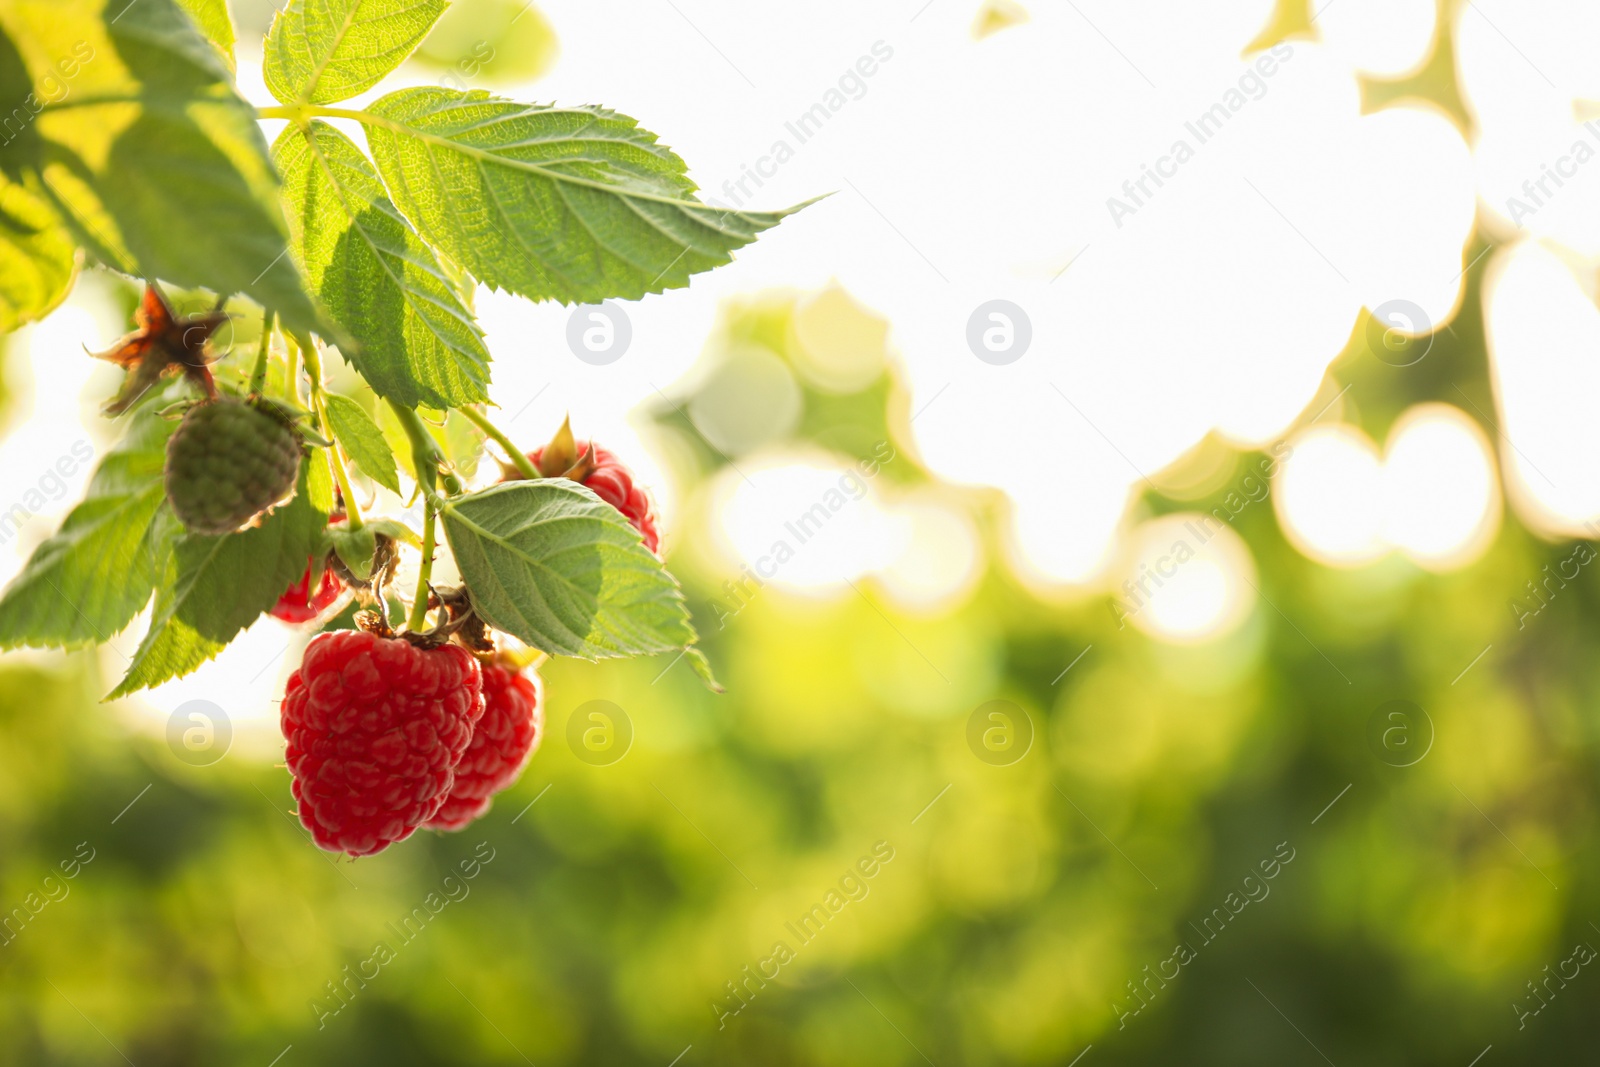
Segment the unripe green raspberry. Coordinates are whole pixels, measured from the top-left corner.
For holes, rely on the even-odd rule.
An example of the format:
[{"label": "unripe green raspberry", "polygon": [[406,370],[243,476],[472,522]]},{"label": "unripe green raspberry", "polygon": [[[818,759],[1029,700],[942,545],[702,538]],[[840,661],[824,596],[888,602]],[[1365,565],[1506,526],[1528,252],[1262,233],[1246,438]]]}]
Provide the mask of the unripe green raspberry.
[{"label": "unripe green raspberry", "polygon": [[289,494],[294,487],[302,454],[302,446],[286,415],[265,405],[226,398],[192,407],[168,443],[165,471],[166,493],[176,515],[190,532],[211,535],[231,533]]}]

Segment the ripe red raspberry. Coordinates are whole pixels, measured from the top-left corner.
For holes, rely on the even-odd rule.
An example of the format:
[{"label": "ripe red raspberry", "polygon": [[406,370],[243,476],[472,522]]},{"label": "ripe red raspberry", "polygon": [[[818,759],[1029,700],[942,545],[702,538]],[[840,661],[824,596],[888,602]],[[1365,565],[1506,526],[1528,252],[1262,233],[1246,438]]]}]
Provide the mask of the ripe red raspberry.
[{"label": "ripe red raspberry", "polygon": [[[301,578],[284,592],[269,614],[288,623],[301,623],[309,621],[319,616],[336,602],[344,591],[344,584],[330,568],[325,568],[314,597],[310,591],[312,569],[309,561],[307,569]],[[343,515],[335,515],[330,520],[330,525],[345,521]]]},{"label": "ripe red raspberry", "polygon": [[335,603],[344,591],[343,582],[329,569],[324,569],[320,583],[314,596],[310,593],[311,571],[309,565],[303,576],[282,595],[269,614],[283,621],[291,623],[303,623],[318,617]]},{"label": "ripe red raspberry", "polygon": [[534,671],[518,672],[496,663],[482,665],[485,712],[475,727],[470,745],[456,768],[454,786],[446,802],[426,825],[433,830],[459,830],[486,813],[491,805],[493,795],[513,785],[537,749],[543,737],[542,683]]},{"label": "ripe red raspberry", "polygon": [[[577,472],[588,466],[588,473],[576,479],[621,513],[640,534],[645,547],[655,553],[659,545],[658,521],[651,498],[643,488],[636,484],[633,473],[610,451],[592,444],[593,459],[586,452],[579,457]],[[544,472],[542,462],[546,449],[541,447],[528,455],[529,460]],[[564,473],[559,471],[547,476]]]},{"label": "ripe red raspberry", "polygon": [[357,630],[321,634],[309,644],[300,668],[290,677],[281,711],[281,725],[287,741],[286,757],[301,820],[319,847],[356,856],[372,854],[408,836],[436,813],[452,790],[454,769],[468,746],[484,707],[480,667],[469,652],[452,644],[425,651],[400,638],[386,638]]}]

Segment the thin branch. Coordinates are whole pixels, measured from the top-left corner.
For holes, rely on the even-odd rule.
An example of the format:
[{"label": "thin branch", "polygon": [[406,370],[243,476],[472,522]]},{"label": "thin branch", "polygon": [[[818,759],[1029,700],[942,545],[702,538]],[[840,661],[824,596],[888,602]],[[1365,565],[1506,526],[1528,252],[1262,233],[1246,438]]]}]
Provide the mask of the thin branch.
[{"label": "thin branch", "polygon": [[526,455],[510,439],[505,433],[496,426],[482,413],[471,407],[454,408],[500,446],[523,477],[529,479],[540,479],[544,476]]}]

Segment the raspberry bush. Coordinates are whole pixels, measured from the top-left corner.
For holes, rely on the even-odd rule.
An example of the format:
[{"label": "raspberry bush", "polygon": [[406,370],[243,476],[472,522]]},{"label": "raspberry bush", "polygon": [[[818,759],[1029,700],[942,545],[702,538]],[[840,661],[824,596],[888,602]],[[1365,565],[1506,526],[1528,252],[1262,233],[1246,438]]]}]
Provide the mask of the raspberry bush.
[{"label": "raspberry bush", "polygon": [[[527,105],[478,90],[403,87],[360,109],[338,105],[379,85],[421,43],[449,0],[289,0],[265,40],[264,79],[278,105],[255,110],[233,85],[233,33],[224,5],[185,0],[0,0],[0,98],[26,101],[0,141],[0,332],[41,318],[64,299],[80,270],[93,266],[146,284],[134,331],[101,356],[128,371],[105,413],[126,428],[95,471],[86,496],[0,597],[0,647],[80,648],[105,641],[150,606],[150,624],[113,698],[184,676],[208,661],[262,614],[313,626],[347,593],[363,601],[354,630],[316,637],[289,685],[282,716],[300,816],[321,846],[360,855],[381,849],[423,825],[464,826],[514,779],[538,743],[542,698],[537,677],[505,668],[496,657],[682,655],[714,689],[677,582],[665,568],[650,494],[609,451],[562,430],[533,452],[510,440],[489,417],[490,356],[471,307],[479,283],[538,300],[593,304],[682,288],[790,213],[725,210],[701,202],[683,161],[627,116],[596,106]],[[436,429],[446,417],[502,451],[508,477],[475,492]],[[348,397],[328,390],[324,369],[336,353],[370,389]],[[421,500],[421,517],[363,513],[362,500]],[[462,578],[459,588],[434,587],[434,557],[448,549]],[[178,290],[213,305],[206,314],[180,319],[168,299]],[[398,562],[414,553],[415,589],[391,589]],[[270,149],[257,120],[286,120]],[[364,147],[328,121],[341,119],[360,125]],[[410,602],[401,628],[387,610],[393,598]],[[486,679],[490,724],[476,733]],[[256,340],[218,351],[220,334]]]}]

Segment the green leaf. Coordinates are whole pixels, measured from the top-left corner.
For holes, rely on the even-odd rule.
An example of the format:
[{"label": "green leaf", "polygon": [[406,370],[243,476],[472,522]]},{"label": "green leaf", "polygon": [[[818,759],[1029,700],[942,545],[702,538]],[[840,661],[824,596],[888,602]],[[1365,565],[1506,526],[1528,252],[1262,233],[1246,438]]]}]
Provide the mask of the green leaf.
[{"label": "green leaf", "polygon": [[52,3],[0,0],[0,99],[11,100],[18,83],[28,93],[25,112],[38,113],[0,146],[0,172],[54,209],[93,255],[121,272],[219,292],[238,292],[276,310],[291,327],[316,330],[322,325],[290,257],[274,173],[253,110],[235,91],[219,53],[173,0],[60,0]]},{"label": "green leaf", "polygon": [[455,285],[428,247],[389,201],[373,167],[355,144],[326,123],[314,122],[304,129],[290,127],[275,142],[272,153],[285,181],[284,197],[294,251],[312,286],[329,311],[359,344],[346,355],[376,392],[408,406],[452,407],[486,400],[489,355],[480,328],[460,299]]},{"label": "green leaf", "polygon": [[696,639],[679,586],[620,513],[577,483],[564,479],[513,481],[449,501],[442,511],[446,537],[477,614],[490,624],[547,653],[595,658],[664,652],[687,647]]},{"label": "green leaf", "polygon": [[[166,443],[177,423],[143,412],[135,415],[123,440],[104,457],[90,482],[85,499],[70,512],[57,533],[40,545],[0,600],[0,647],[81,647],[103,642],[125,627],[148,602],[178,528],[165,503],[163,476]],[[0,535],[14,536],[14,521],[27,519],[25,503],[0,516]],[[70,457],[85,463],[93,453],[86,441],[80,451],[75,445]]]},{"label": "green leaf", "polygon": [[283,104],[326,104],[348,99],[374,86],[409,56],[448,6],[448,0],[293,0],[275,17],[265,45],[264,78],[269,91]]},{"label": "green leaf", "polygon": [[396,494],[400,493],[395,457],[381,430],[359,403],[345,396],[330,393],[326,395],[327,412],[332,432],[351,459],[364,473]]},{"label": "green leaf", "polygon": [[594,304],[610,298],[632,299],[686,285],[692,275],[732,261],[731,254],[790,213],[723,210],[698,202],[684,162],[628,117],[598,108],[559,108],[526,105],[473,92],[433,87],[400,90],[376,101],[363,121],[374,159],[395,202],[425,238],[483,282],[538,300]]},{"label": "green leaf", "polygon": [[235,31],[225,0],[177,0],[178,4],[186,10],[195,21],[201,30],[216,48],[230,71],[235,69],[233,50],[236,40]]},{"label": "green leaf", "polygon": [[376,530],[369,524],[365,524],[358,529],[352,529],[346,524],[329,527],[326,534],[327,543],[356,578],[364,582],[371,578],[377,546]]},{"label": "green leaf", "polygon": [[684,651],[686,659],[695,675],[708,690],[719,694],[725,692],[724,688],[716,678],[709,660],[700,649],[689,645]]},{"label": "green leaf", "polygon": [[0,175],[0,335],[42,317],[59,304],[70,290],[78,268],[76,244],[50,205],[24,188]]},{"label": "green leaf", "polygon": [[[69,291],[78,266],[76,242],[46,198],[20,184],[4,164],[5,156],[0,150],[0,333],[8,332],[22,324],[40,318],[59,303]],[[32,112],[41,104],[19,52],[4,32],[0,32],[0,100],[15,103],[0,132],[0,149],[14,141],[26,146],[29,136],[36,136]]]},{"label": "green leaf", "polygon": [[331,498],[327,465],[314,455],[304,461],[295,498],[278,508],[255,528],[220,536],[184,535],[178,539],[166,564],[148,630],[125,677],[106,699],[112,699],[186,675],[216,656],[236,635],[272,606],[285,590],[304,574],[320,542],[329,516],[313,502]]}]

